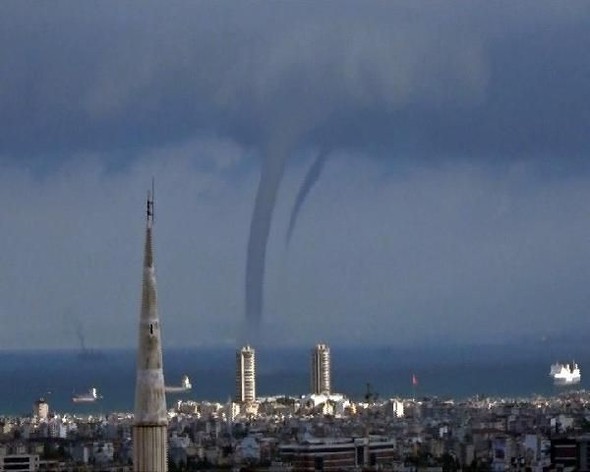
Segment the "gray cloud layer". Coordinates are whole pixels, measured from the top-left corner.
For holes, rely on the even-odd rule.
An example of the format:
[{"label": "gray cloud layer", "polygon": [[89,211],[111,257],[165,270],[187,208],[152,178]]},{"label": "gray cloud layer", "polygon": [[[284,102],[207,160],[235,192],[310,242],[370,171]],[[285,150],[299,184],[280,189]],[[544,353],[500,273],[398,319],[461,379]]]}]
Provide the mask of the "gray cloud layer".
[{"label": "gray cloud layer", "polygon": [[[458,164],[435,168],[410,169],[385,178],[380,163],[340,155],[331,160],[300,221],[288,253],[284,252],[284,236],[292,201],[279,199],[269,245],[266,315],[262,329],[282,343],[342,342],[419,343],[443,339],[460,342],[498,340],[524,335],[532,337],[587,329],[590,220],[588,174],[547,180],[530,171],[532,164],[513,164],[507,173]],[[243,318],[243,285],[246,237],[256,180],[256,172],[248,172],[237,181],[216,170],[200,171],[181,149],[165,148],[114,177],[92,158],[42,181],[25,171],[2,168],[0,193],[4,206],[0,236],[2,279],[0,290],[1,347],[77,346],[78,319],[84,329],[88,346],[134,345],[139,304],[145,188],[153,174],[158,175],[158,203],[155,233],[156,265],[165,345],[236,342]],[[286,174],[283,193],[294,195],[302,173]],[[226,146],[199,147],[203,156],[225,155]]]},{"label": "gray cloud layer", "polygon": [[230,136],[242,143],[263,146],[279,126],[299,126],[298,132],[312,142],[328,141],[334,146],[393,146],[399,153],[413,149],[428,154],[534,153],[550,150],[580,153],[586,146],[590,63],[585,46],[590,43],[589,7],[583,3],[522,2],[500,6],[477,2],[418,4],[414,2],[254,3],[158,2],[142,4],[141,10],[116,2],[93,3],[65,2],[41,6],[31,1],[3,4],[0,82],[2,117],[0,135],[7,151],[47,154],[77,149],[114,149],[143,147],[207,131]]}]

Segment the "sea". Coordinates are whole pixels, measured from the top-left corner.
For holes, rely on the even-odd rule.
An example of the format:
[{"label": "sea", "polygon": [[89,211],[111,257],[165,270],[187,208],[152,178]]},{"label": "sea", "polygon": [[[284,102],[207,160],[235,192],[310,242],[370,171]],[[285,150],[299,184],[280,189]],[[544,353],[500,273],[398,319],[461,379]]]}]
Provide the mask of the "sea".
[{"label": "sea", "polygon": [[[585,366],[590,367],[590,349],[585,342],[571,343],[539,343],[451,345],[397,347],[393,346],[340,346],[331,343],[332,389],[353,399],[362,399],[368,390],[382,398],[432,397],[461,399],[477,395],[482,396],[520,398],[536,395],[549,396],[559,394],[564,389],[554,386],[548,374],[552,362],[575,360],[581,367],[583,381],[574,388],[585,389],[590,380],[585,378]],[[0,351],[0,416],[30,415],[35,401],[43,397],[55,413],[96,414],[133,411],[136,355],[133,349],[84,351],[70,350]],[[214,401],[225,403],[233,396],[235,382],[235,347],[230,346],[167,348],[163,351],[165,376],[167,385],[179,385],[182,375],[188,374],[193,386],[192,391],[167,395],[169,408],[179,400]],[[298,396],[309,393],[310,347],[257,347],[256,354],[257,396],[287,395]],[[102,397],[98,402],[84,404],[71,402],[73,395],[86,393],[92,387],[97,388]]]}]

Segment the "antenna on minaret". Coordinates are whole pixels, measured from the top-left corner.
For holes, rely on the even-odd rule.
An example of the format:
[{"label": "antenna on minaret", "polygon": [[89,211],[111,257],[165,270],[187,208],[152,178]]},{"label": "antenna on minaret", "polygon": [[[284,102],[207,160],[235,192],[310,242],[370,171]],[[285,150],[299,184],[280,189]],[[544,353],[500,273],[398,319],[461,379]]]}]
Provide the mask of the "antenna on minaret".
[{"label": "antenna on minaret", "polygon": [[150,192],[148,189],[147,202],[147,221],[153,223],[155,214],[154,208],[155,188],[155,180],[153,176],[152,178],[152,187]]}]

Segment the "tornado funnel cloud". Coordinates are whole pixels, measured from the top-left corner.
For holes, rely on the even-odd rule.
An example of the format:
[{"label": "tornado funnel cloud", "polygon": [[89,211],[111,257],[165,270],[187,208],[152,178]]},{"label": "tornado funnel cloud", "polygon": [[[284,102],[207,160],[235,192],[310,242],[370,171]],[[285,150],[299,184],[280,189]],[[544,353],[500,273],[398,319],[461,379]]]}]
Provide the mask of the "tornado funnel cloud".
[{"label": "tornado funnel cloud", "polygon": [[279,188],[284,170],[286,153],[284,149],[277,150],[271,147],[267,151],[263,165],[259,185],[257,191],[250,229],[247,253],[245,289],[246,294],[245,307],[245,314],[247,325],[247,331],[254,334],[260,325],[263,311],[264,279],[267,243],[270,231],[273,213]]},{"label": "tornado funnel cloud", "polygon": [[329,153],[325,150],[321,150],[312,165],[309,169],[299,190],[291,213],[286,238],[286,245],[288,246],[297,223],[298,217],[305,202],[311,191],[318,181],[321,175]]}]

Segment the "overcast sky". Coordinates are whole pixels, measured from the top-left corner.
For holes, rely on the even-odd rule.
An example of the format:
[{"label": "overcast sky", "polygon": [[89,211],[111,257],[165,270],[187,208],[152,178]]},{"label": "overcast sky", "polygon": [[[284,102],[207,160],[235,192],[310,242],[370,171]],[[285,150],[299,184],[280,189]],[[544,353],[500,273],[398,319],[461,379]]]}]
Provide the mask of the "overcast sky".
[{"label": "overcast sky", "polygon": [[[586,2],[374,2],[341,0],[332,2],[43,2],[3,1],[0,8],[0,348],[79,347],[78,331],[91,347],[134,347],[139,313],[145,196],[153,175],[156,179],[155,252],[164,345],[235,344],[243,340],[247,254],[253,214],[261,176],[276,183],[276,195],[267,214],[271,221],[266,252],[261,333],[267,342],[310,345],[319,341],[400,345],[551,337],[590,331],[590,4]],[[289,244],[286,233],[298,193],[318,155],[325,159],[300,207]]]}]

